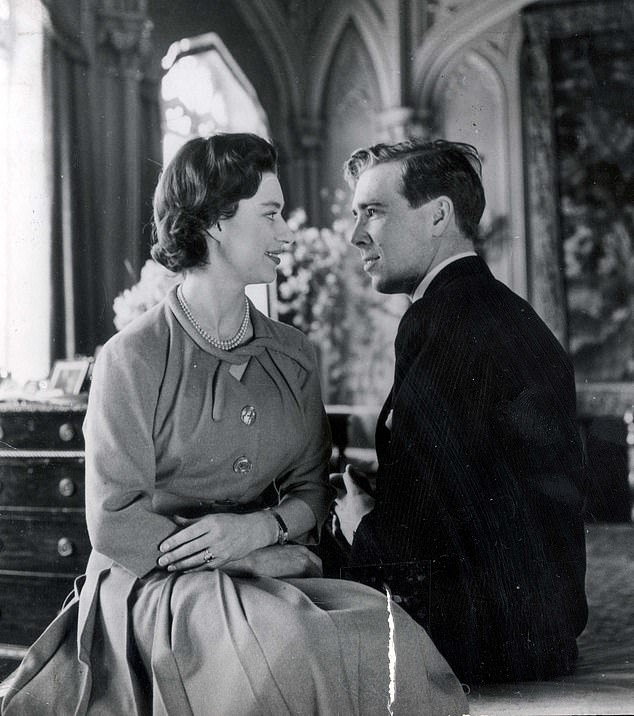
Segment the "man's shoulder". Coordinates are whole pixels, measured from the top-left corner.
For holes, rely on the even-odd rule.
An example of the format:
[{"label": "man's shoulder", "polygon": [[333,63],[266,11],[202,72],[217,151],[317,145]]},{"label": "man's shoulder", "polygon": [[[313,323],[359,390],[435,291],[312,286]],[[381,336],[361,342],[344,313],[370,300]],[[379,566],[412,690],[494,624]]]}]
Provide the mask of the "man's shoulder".
[{"label": "man's shoulder", "polygon": [[425,295],[408,309],[399,328],[400,350],[411,352],[419,347],[423,350],[457,351],[460,355],[474,356],[485,353],[497,356],[496,360],[513,360],[514,352],[531,352],[533,348],[540,355],[546,350],[560,353],[561,349],[555,336],[529,303],[492,275],[488,268],[480,269],[476,264],[465,270],[457,265],[448,273],[437,277],[443,280],[433,284]]},{"label": "man's shoulder", "polygon": [[537,318],[533,308],[527,301],[495,277],[484,261],[479,256],[459,261],[445,268],[434,280],[423,299],[427,301],[419,306],[420,313],[429,313],[436,306],[444,307],[444,312],[455,321],[486,323],[498,317],[504,318],[507,324],[509,314],[518,313],[527,318]]}]

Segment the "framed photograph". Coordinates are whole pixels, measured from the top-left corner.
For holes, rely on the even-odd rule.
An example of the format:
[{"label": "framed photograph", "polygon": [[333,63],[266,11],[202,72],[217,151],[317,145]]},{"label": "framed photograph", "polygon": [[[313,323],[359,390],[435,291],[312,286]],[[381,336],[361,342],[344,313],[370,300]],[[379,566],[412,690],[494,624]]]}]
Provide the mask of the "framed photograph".
[{"label": "framed photograph", "polygon": [[89,370],[91,362],[88,358],[73,360],[59,360],[54,363],[51,375],[49,388],[53,390],[60,390],[67,395],[78,395],[81,391]]}]

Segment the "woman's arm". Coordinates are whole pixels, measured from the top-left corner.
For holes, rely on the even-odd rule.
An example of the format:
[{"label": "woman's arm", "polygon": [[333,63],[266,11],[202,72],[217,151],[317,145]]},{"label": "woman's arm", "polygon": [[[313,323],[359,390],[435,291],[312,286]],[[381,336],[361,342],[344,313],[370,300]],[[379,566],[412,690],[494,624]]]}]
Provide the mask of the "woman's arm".
[{"label": "woman's arm", "polygon": [[155,356],[164,355],[159,346],[147,345],[135,336],[117,334],[102,350],[95,364],[84,431],[86,444],[86,518],[92,546],[97,551],[111,558],[136,575],[143,576],[154,568],[160,554],[157,546],[176,528],[170,519],[154,512],[152,506],[156,469],[152,427],[160,383]]},{"label": "woman's arm", "polygon": [[[176,520],[184,527],[164,541],[160,547],[162,554],[158,563],[170,571],[194,569],[207,563],[214,568],[221,568],[231,562],[241,560],[254,552],[278,543],[280,532],[280,524],[271,510],[262,510],[246,514],[211,514],[191,520]],[[286,539],[290,541],[307,532],[315,526],[315,517],[310,507],[300,499],[290,497],[274,510],[285,525]],[[213,554],[213,559],[209,560],[209,553]]]},{"label": "woman's arm", "polygon": [[304,577],[323,577],[322,563],[320,558],[307,547],[300,545],[287,545],[281,546],[275,545],[254,551],[244,559],[229,563],[222,569],[232,576],[251,577],[295,578]]},{"label": "woman's arm", "polygon": [[301,400],[304,425],[297,428],[304,431],[305,442],[293,468],[286,474],[279,477],[275,482],[280,498],[277,510],[285,520],[287,515],[293,521],[294,507],[287,513],[287,502],[298,500],[307,505],[314,516],[311,524],[305,523],[306,529],[294,536],[293,540],[306,544],[318,544],[321,529],[329,514],[336,492],[330,484],[329,477],[329,463],[332,452],[331,434],[328,420],[322,400],[321,390],[314,350],[308,340],[303,337],[302,348],[306,359],[306,370],[302,372]]}]

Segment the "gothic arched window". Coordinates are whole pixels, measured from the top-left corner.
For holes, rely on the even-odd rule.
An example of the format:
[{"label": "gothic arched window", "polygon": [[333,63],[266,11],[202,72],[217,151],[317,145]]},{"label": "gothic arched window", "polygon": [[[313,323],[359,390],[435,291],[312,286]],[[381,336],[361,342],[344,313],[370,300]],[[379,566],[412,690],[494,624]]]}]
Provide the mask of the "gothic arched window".
[{"label": "gothic arched window", "polygon": [[251,84],[218,36],[213,32],[193,38],[186,38],[172,44],[163,60],[163,68],[167,71],[162,80],[161,93],[163,116],[163,158],[166,163],[184,142],[192,138],[222,131],[235,132],[251,132],[269,139],[268,123],[263,109]]}]

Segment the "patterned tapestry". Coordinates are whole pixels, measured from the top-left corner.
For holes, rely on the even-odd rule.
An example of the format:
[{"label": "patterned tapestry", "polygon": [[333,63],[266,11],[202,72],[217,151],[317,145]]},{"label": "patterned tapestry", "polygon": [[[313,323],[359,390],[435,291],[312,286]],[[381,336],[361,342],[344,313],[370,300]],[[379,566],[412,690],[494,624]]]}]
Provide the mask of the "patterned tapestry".
[{"label": "patterned tapestry", "polygon": [[577,36],[552,43],[553,101],[560,202],[560,217],[567,301],[569,344],[578,380],[634,380],[634,41],[630,33],[623,31]]}]

